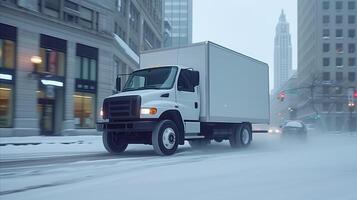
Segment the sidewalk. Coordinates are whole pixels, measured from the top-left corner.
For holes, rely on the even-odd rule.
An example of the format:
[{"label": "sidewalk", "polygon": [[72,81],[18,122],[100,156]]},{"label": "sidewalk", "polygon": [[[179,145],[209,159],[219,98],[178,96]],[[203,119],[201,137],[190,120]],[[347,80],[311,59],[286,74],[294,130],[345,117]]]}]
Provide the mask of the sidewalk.
[{"label": "sidewalk", "polygon": [[8,160],[27,159],[37,157],[47,157],[69,155],[74,155],[84,153],[92,153],[105,152],[102,142],[102,136],[32,136],[30,137],[6,137],[0,138],[0,161]]}]

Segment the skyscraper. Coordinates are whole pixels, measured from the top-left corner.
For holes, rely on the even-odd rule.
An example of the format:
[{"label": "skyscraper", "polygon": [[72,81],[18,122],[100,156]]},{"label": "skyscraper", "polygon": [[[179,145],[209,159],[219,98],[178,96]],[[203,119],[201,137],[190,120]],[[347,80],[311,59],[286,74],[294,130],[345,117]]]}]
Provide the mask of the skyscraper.
[{"label": "skyscraper", "polygon": [[276,27],[275,43],[274,52],[274,90],[278,89],[288,80],[292,70],[292,53],[291,38],[289,30],[289,23],[287,22],[285,14],[283,10],[282,11],[279,20],[279,21]]},{"label": "skyscraper", "polygon": [[164,38],[164,44],[166,48],[170,46],[175,47],[186,45],[192,43],[192,0],[164,0],[164,20],[171,25],[171,35],[165,35],[169,38]]},{"label": "skyscraper", "polygon": [[315,120],[322,128],[336,131],[352,129],[357,130],[357,109],[353,110],[348,107],[348,99],[349,91],[357,90],[357,66],[356,62],[357,58],[356,47],[357,44],[356,35],[357,0],[298,0],[298,81],[301,88],[309,87],[308,90],[301,90],[299,95],[301,104],[298,107],[298,117],[303,120],[307,121],[311,121]]}]

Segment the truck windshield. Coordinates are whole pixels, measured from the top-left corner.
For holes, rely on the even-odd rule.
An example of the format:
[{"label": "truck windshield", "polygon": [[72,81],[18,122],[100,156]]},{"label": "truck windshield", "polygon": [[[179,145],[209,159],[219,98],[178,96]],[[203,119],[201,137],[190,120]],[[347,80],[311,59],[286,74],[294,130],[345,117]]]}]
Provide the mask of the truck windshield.
[{"label": "truck windshield", "polygon": [[158,68],[153,68],[141,70],[134,72],[129,76],[128,81],[127,81],[123,90],[124,91],[144,90],[145,89],[168,89],[172,88],[175,80],[176,75],[178,70],[177,67],[160,67]]}]

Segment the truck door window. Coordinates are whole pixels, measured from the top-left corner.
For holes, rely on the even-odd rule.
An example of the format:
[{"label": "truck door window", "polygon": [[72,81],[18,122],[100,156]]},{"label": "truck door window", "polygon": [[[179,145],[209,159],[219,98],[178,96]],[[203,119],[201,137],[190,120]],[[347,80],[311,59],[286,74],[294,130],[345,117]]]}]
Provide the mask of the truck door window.
[{"label": "truck door window", "polygon": [[190,76],[189,75],[190,71],[188,70],[181,70],[178,81],[178,91],[181,91],[194,92],[194,86],[192,85],[190,80],[189,79]]}]

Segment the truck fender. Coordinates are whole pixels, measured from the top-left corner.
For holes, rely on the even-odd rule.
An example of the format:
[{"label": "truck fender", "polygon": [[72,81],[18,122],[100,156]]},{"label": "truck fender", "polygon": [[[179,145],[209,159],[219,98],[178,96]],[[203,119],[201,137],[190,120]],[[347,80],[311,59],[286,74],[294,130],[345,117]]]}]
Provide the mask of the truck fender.
[{"label": "truck fender", "polygon": [[172,120],[176,125],[179,131],[179,136],[178,140],[180,145],[182,145],[184,144],[185,132],[183,120],[181,115],[179,111],[177,110],[167,110],[160,115],[159,120],[159,121],[166,120]]}]

